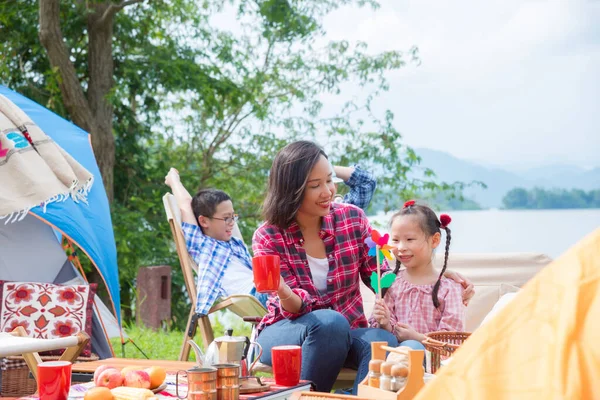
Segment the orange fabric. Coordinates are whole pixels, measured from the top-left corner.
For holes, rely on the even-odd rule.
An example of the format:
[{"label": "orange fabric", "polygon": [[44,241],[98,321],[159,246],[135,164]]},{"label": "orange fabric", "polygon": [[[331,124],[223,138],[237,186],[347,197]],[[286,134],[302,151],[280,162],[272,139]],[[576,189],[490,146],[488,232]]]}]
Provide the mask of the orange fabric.
[{"label": "orange fabric", "polygon": [[450,364],[442,368],[432,382],[426,385],[415,399],[545,399],[600,399],[600,260],[600,228],[536,275],[513,300],[490,321],[476,330],[473,334],[455,354]]}]

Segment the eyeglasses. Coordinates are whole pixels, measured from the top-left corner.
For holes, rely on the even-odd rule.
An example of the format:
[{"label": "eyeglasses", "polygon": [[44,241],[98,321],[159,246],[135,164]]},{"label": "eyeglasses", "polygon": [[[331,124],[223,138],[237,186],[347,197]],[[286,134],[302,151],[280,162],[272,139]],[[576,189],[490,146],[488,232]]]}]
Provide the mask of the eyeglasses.
[{"label": "eyeglasses", "polygon": [[220,218],[214,217],[210,217],[210,219],[221,220],[225,222],[227,224],[231,224],[238,221],[239,220],[239,216],[236,214],[235,213],[232,217]]}]

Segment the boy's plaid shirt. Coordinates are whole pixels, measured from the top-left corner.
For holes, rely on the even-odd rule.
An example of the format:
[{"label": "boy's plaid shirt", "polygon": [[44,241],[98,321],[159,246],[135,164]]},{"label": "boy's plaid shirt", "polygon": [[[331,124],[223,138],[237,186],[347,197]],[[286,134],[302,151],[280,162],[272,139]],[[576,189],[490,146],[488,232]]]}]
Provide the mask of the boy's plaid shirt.
[{"label": "boy's plaid shirt", "polygon": [[252,266],[248,251],[244,244],[240,239],[233,237],[228,241],[223,241],[204,235],[199,226],[182,222],[182,227],[188,251],[198,266],[197,287],[196,313],[206,315],[216,300],[220,297],[226,295],[221,285],[222,279],[231,256],[235,256],[239,258],[240,262],[251,270]]},{"label": "boy's plaid shirt", "polygon": [[352,204],[364,210],[369,204],[376,189],[376,181],[368,171],[361,169],[358,165],[354,165],[354,170],[349,179],[344,183],[350,187],[350,191],[343,197],[343,203]]},{"label": "boy's plaid shirt", "polygon": [[[327,277],[327,293],[321,294],[313,284],[309,267],[303,246],[303,236],[295,221],[288,229],[281,229],[265,223],[260,226],[253,236],[253,247],[254,255],[262,255],[275,254],[281,257],[281,275],[296,294],[300,296],[304,305],[297,315],[281,309],[278,296],[271,296],[267,303],[268,313],[262,320],[258,327],[258,331],[284,318],[293,319],[317,309],[332,309],[344,315],[353,329],[367,327],[360,290],[359,278],[370,288],[370,275],[377,269],[375,257],[368,256],[368,247],[363,241],[370,236],[371,227],[363,211],[355,206],[344,204],[332,204],[332,211],[323,220],[320,235],[324,242],[329,263],[329,271]],[[382,273],[390,271],[385,261],[381,266]]]}]

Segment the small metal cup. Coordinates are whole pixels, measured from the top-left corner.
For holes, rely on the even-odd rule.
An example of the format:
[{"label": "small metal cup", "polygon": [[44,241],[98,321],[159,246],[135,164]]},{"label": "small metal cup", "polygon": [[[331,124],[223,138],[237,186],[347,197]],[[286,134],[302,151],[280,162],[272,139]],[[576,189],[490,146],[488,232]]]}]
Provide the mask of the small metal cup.
[{"label": "small metal cup", "polygon": [[238,364],[216,364],[212,366],[217,369],[217,400],[239,400],[239,385],[240,367]]},{"label": "small metal cup", "polygon": [[[217,400],[217,369],[213,367],[195,367],[186,371],[177,371],[176,378],[176,395],[179,399],[200,400]],[[183,372],[187,374],[188,391],[186,396],[181,397],[178,392],[179,386],[179,374]]]}]

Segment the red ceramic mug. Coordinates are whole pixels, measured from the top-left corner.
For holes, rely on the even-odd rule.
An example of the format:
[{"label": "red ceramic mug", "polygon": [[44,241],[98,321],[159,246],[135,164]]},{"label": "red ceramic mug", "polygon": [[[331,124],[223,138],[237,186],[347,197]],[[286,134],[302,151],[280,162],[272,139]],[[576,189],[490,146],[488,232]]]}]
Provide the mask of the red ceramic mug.
[{"label": "red ceramic mug", "polygon": [[71,362],[67,361],[50,361],[39,363],[37,368],[38,378],[38,391],[40,400],[67,400],[69,391],[71,384]]},{"label": "red ceramic mug", "polygon": [[280,257],[277,255],[262,255],[253,257],[252,261],[253,267],[254,284],[257,292],[264,293],[272,293],[278,290],[280,278]]},{"label": "red ceramic mug", "polygon": [[302,360],[302,346],[290,345],[272,347],[271,351],[273,375],[276,385],[287,386],[297,386],[300,380]]}]

